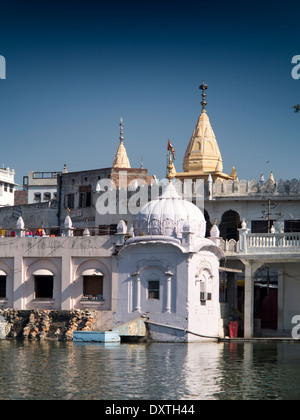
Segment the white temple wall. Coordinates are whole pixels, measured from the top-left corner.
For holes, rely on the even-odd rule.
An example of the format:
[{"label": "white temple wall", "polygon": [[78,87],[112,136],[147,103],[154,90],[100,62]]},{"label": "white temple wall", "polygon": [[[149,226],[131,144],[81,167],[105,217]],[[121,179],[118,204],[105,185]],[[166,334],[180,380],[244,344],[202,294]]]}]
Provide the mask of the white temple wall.
[{"label": "white temple wall", "polygon": [[[247,224],[247,227],[251,229],[251,221],[256,220],[267,220],[268,214],[268,199],[251,201],[250,198],[246,201],[241,200],[239,201],[233,199],[229,200],[205,201],[205,209],[208,213],[212,224],[216,218],[218,226],[221,225],[222,217],[226,211],[233,210],[239,214],[241,221],[245,220]],[[288,200],[276,201],[274,198],[271,202],[270,220],[276,220],[275,227],[278,232],[281,226],[284,228],[284,220],[300,220],[300,210],[299,201],[286,201]]]},{"label": "white temple wall", "polygon": [[296,315],[300,316],[300,263],[289,263],[287,264],[283,264],[283,322],[283,330],[289,331],[293,328],[292,321],[293,317]]},{"label": "white temple wall", "polygon": [[189,341],[198,341],[202,338],[198,336],[215,337],[219,337],[219,262],[216,256],[207,252],[201,252],[193,257],[190,263],[189,272],[189,289],[188,294],[189,320],[188,330],[200,336],[192,334],[189,335]]},{"label": "white temple wall", "polygon": [[[104,274],[103,291],[105,302],[95,309],[112,310],[112,293],[116,293],[116,286],[112,283],[117,281],[117,274],[113,273],[112,266],[113,262],[111,238],[107,236],[98,237],[79,237],[1,238],[1,244],[0,269],[6,277],[6,298],[0,297],[0,308],[12,308],[21,310],[38,308],[43,309],[70,310],[76,308],[81,309],[85,308],[80,301],[83,295],[83,283],[82,274],[84,269],[99,269]],[[53,299],[36,299],[35,281],[34,276],[40,270],[48,270],[53,276]]]},{"label": "white temple wall", "polygon": [[[173,245],[165,243],[152,243],[144,244],[129,246],[123,249],[119,255],[118,268],[119,273],[118,296],[116,319],[116,325],[127,322],[144,314],[153,322],[185,329],[188,325],[188,313],[187,302],[188,284],[186,280],[188,271],[187,262],[188,254],[183,254],[180,249]],[[156,338],[164,341],[173,340],[177,332],[176,330],[159,327],[154,328]],[[159,281],[159,299],[149,299],[149,281]]]}]

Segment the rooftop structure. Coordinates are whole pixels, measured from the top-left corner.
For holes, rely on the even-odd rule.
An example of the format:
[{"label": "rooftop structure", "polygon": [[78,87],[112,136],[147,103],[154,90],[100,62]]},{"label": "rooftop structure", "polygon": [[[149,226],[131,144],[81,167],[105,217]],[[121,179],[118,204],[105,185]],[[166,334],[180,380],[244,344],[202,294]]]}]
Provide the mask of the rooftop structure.
[{"label": "rooftop structure", "polygon": [[0,168],[0,207],[13,206],[14,204],[14,195],[17,184],[15,184],[15,171],[10,169],[11,168]]},{"label": "rooftop structure", "polygon": [[57,182],[58,176],[62,174],[68,172],[66,165],[65,164],[63,171],[59,172],[37,172],[31,171],[28,175],[23,177],[23,190],[28,192],[28,204],[45,202],[57,199]]},{"label": "rooftop structure", "polygon": [[221,153],[213,130],[208,116],[206,110],[206,104],[207,106],[205,90],[209,87],[204,83],[199,87],[202,91],[202,110],[185,153],[183,164],[184,173],[177,173],[176,177],[181,180],[186,179],[203,179],[207,180],[210,175],[214,180],[219,179],[232,179],[233,177],[223,173],[223,166]]}]

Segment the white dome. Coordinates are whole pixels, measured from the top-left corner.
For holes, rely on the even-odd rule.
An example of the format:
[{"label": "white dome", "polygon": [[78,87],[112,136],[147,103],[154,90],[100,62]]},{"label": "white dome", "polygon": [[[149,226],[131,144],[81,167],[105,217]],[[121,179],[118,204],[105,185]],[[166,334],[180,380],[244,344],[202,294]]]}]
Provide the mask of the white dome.
[{"label": "white dome", "polygon": [[166,188],[164,192],[159,198],[148,203],[143,207],[134,219],[134,232],[135,236],[148,235],[163,235],[178,238],[182,237],[183,226],[188,223],[193,232],[196,236],[201,238],[205,237],[206,227],[206,222],[203,214],[199,208],[190,202],[182,199],[178,194],[172,184],[169,184]]}]

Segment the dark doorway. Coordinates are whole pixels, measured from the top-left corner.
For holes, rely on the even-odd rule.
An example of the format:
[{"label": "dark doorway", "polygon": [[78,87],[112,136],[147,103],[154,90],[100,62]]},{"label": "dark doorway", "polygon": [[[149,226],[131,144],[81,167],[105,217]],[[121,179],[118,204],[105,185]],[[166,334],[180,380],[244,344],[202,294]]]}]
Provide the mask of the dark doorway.
[{"label": "dark doorway", "polygon": [[241,222],[239,214],[236,212],[231,210],[226,212],[225,212],[222,217],[221,223],[219,228],[220,232],[220,236],[225,240],[235,239],[237,242],[239,238],[239,233],[238,231],[241,227]]},{"label": "dark doorway", "polygon": [[266,329],[277,330],[278,326],[278,270],[275,268],[267,267],[263,267],[258,270],[255,275],[254,282],[254,318],[261,321],[261,329]]},{"label": "dark doorway", "polygon": [[206,238],[210,237],[210,232],[213,225],[212,224],[210,220],[210,217],[207,211],[205,209],[204,211],[204,215],[206,223],[206,234],[205,236]]}]

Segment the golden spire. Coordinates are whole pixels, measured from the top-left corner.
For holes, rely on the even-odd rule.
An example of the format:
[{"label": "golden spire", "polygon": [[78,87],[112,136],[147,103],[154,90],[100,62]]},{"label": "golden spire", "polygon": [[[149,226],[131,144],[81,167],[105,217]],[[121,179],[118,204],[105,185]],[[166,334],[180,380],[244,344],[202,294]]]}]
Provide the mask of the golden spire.
[{"label": "golden spire", "polygon": [[210,174],[214,181],[217,179],[232,179],[228,174],[223,173],[223,165],[221,153],[212,127],[206,110],[207,105],[206,96],[206,92],[209,86],[204,82],[200,85],[202,100],[201,102],[202,110],[197,122],[186,150],[183,162],[183,172],[177,174],[177,178],[181,180],[186,179],[191,179],[195,178],[207,180]]},{"label": "golden spire", "polygon": [[[166,176],[169,180],[169,183],[171,183],[173,178],[177,177],[176,176],[176,172],[175,167],[173,161],[174,159],[175,161],[174,155],[175,157],[175,152],[173,147],[170,142],[170,140],[168,140],[168,150],[169,154],[168,159],[168,163],[167,168],[168,172]],[[172,158],[173,155],[173,159]]]},{"label": "golden spire", "polygon": [[273,172],[271,172],[269,180],[270,181],[274,183],[275,183],[275,181],[274,177]]},{"label": "golden spire", "polygon": [[235,166],[233,166],[230,177],[231,177],[233,181],[238,181],[238,179],[237,172]]},{"label": "golden spire", "polygon": [[206,112],[206,108],[207,104],[206,99],[206,91],[209,87],[203,82],[200,88],[202,91],[202,99],[201,103],[202,107],[202,111],[195,128],[185,154],[183,165],[184,172],[194,172],[200,175],[208,175],[210,173],[217,173],[222,174],[223,169],[222,158],[215,136],[214,132],[210,123],[209,118]]},{"label": "golden spire", "polygon": [[113,164],[112,168],[119,168],[130,169],[131,167],[124,144],[124,138],[123,131],[124,123],[123,125],[123,120],[121,117],[120,122],[120,138],[119,136],[120,143]]}]

